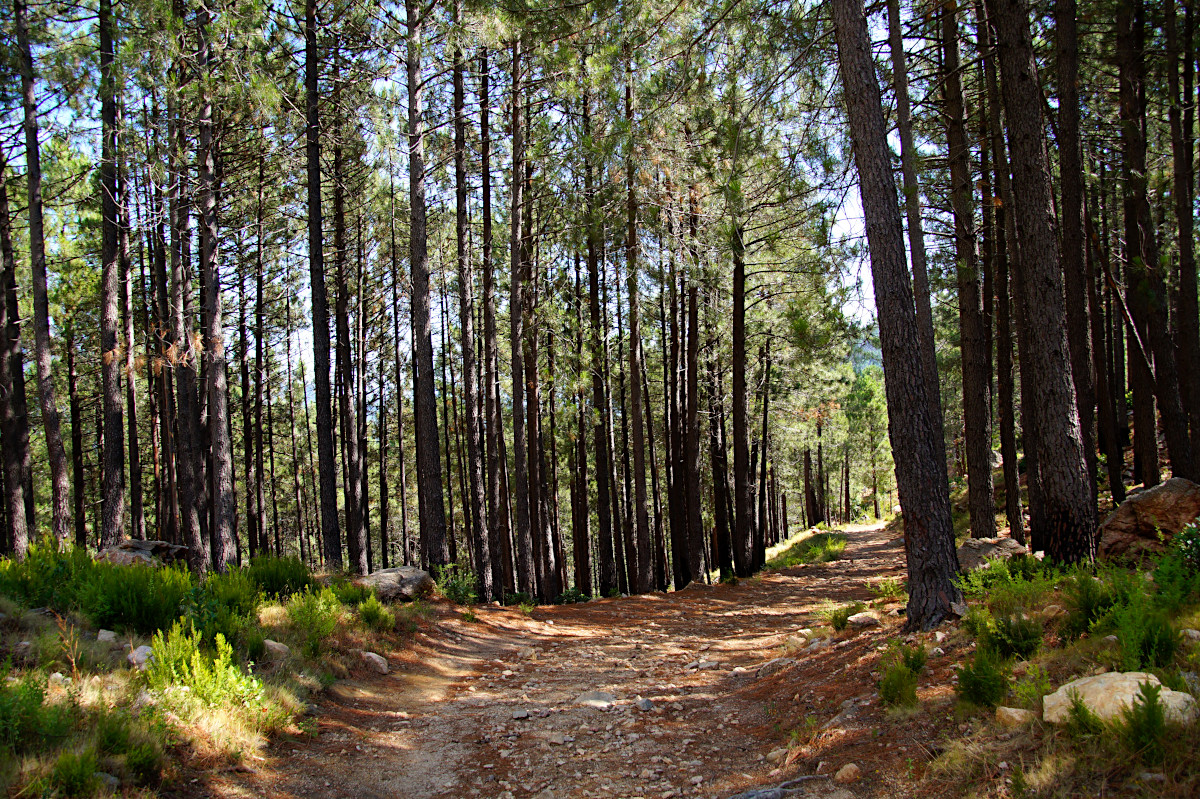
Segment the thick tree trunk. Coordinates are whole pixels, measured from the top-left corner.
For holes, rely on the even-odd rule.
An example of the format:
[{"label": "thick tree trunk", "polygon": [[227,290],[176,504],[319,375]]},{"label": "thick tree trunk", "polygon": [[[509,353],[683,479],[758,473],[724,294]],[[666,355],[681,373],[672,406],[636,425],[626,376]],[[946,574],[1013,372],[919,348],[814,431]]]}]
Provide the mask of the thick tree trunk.
[{"label": "thick tree trunk", "polygon": [[28,233],[32,272],[33,318],[38,389],[51,477],[52,534],[60,542],[66,541],[69,534],[69,522],[67,461],[61,433],[61,426],[53,379],[42,196],[42,181],[34,70],[28,25],[27,0],[14,0],[14,16],[20,69],[26,161],[29,224]]},{"label": "thick tree trunk", "polygon": [[[461,345],[463,364],[463,387],[466,436],[468,492],[463,502],[469,507],[467,540],[473,542],[473,552],[479,597],[486,599],[493,595],[494,589],[489,538],[485,528],[485,487],[479,401],[476,391],[478,383],[474,321],[474,282],[467,246],[468,213],[467,204],[468,183],[466,171],[466,142],[464,60],[461,48],[456,46],[453,74],[456,202],[456,245],[458,272]],[[455,1],[455,18],[459,18],[461,2]]]},{"label": "thick tree trunk", "polygon": [[1004,100],[1012,153],[1013,182],[1022,188],[1015,206],[1017,232],[1021,242],[1021,283],[1030,347],[1022,353],[1022,382],[1032,388],[1036,410],[1036,437],[1030,442],[1037,452],[1041,496],[1030,499],[1044,503],[1043,511],[1032,515],[1033,524],[1045,523],[1045,530],[1031,530],[1035,543],[1042,534],[1048,558],[1064,562],[1089,561],[1094,557],[1096,519],[1070,369],[1061,271],[1050,180],[1041,115],[1040,92],[1029,27],[1029,19],[1024,0],[989,0],[988,7],[996,30]]},{"label": "thick tree trunk", "polygon": [[921,194],[917,174],[919,153],[914,144],[908,86],[908,71],[904,46],[899,0],[887,0],[889,43],[896,100],[897,127],[901,144],[901,162],[908,237],[920,348],[930,406],[930,415],[934,425],[936,438],[935,445],[945,459],[945,448],[936,351],[921,208]]},{"label": "thick tree trunk", "polygon": [[1057,141],[1060,163],[1061,207],[1061,245],[1068,343],[1083,445],[1086,458],[1093,504],[1096,499],[1095,394],[1091,363],[1091,343],[1087,314],[1086,273],[1083,216],[1083,188],[1084,180],[1080,132],[1080,112],[1078,92],[1078,39],[1076,25],[1076,0],[1058,0],[1055,7],[1055,28],[1057,52],[1057,76],[1059,93]]},{"label": "thick tree trunk", "polygon": [[687,490],[687,506],[688,570],[693,580],[702,580],[704,575],[701,561],[704,550],[704,537],[702,521],[702,500],[700,469],[701,457],[699,420],[698,341],[698,274],[698,264],[693,263],[688,290],[688,333],[686,354],[687,368],[685,408],[686,433],[685,438],[685,478]]},{"label": "thick tree trunk", "polygon": [[446,530],[446,523],[439,452],[430,313],[430,268],[427,250],[423,101],[421,69],[422,31],[419,3],[415,0],[406,0],[405,5],[408,28],[406,60],[408,95],[410,207],[410,262],[412,285],[411,319],[413,332],[413,352],[417,470],[420,513],[420,530],[423,564],[437,572],[450,561]]},{"label": "thick tree trunk", "polygon": [[870,39],[861,0],[834,0],[833,13],[841,71],[868,238],[879,323],[893,451],[905,453],[896,463],[896,477],[905,519],[905,544],[909,578],[908,629],[930,629],[950,614],[950,605],[962,595],[954,582],[958,567],[954,546],[945,462],[938,457],[922,361],[910,358],[918,348],[918,323],[904,259],[903,232],[888,151],[879,86],[871,56]]},{"label": "thick tree trunk", "polygon": [[731,248],[733,265],[732,292],[733,315],[732,320],[732,364],[733,380],[732,399],[734,466],[734,486],[735,520],[732,541],[735,574],[739,577],[750,577],[753,572],[753,480],[749,449],[749,426],[747,406],[746,369],[746,317],[744,247],[743,230],[739,220],[734,219],[731,225]]},{"label": "thick tree trunk", "polygon": [[710,358],[708,366],[709,388],[709,431],[710,456],[714,495],[713,505],[715,529],[714,551],[721,579],[732,577],[734,573],[729,522],[727,512],[729,487],[728,482],[727,451],[726,443],[721,434],[717,404],[720,391],[718,372],[715,358]]},{"label": "thick tree trunk", "polygon": [[319,84],[319,56],[317,50],[317,0],[306,0],[305,15],[306,172],[307,182],[309,276],[312,298],[313,350],[314,365],[321,542],[325,569],[340,570],[343,562],[336,492],[336,466],[334,452],[330,374],[330,340],[327,293],[325,283],[321,182]]},{"label": "thick tree trunk", "polygon": [[254,559],[259,553],[259,542],[260,510],[256,505],[259,493],[255,485],[254,456],[254,421],[251,414],[251,403],[253,392],[250,382],[248,330],[247,325],[247,306],[244,287],[244,275],[239,277],[238,300],[239,309],[238,320],[238,333],[239,339],[238,358],[240,362],[242,432],[243,454],[243,473],[246,541],[248,556]]},{"label": "thick tree trunk", "polygon": [[[223,572],[236,560],[234,541],[236,505],[233,481],[232,449],[229,422],[225,346],[223,336],[222,307],[218,243],[216,149],[213,139],[213,104],[206,88],[201,90],[198,120],[199,143],[198,156],[198,174],[200,215],[200,268],[207,286],[204,343],[208,374],[208,415],[212,452],[212,495],[214,527],[211,532],[213,555],[216,569]],[[211,55],[207,38],[208,12],[202,9],[198,21],[198,63],[203,73],[202,88],[209,77]]]},{"label": "thick tree trunk", "polygon": [[943,85],[953,212],[962,368],[962,387],[968,484],[968,504],[972,537],[989,538],[995,535],[995,514],[991,460],[991,381],[982,291],[982,276],[977,255],[969,142],[967,133],[960,72],[958,19],[954,5],[943,7],[941,30]]},{"label": "thick tree trunk", "polygon": [[768,432],[770,402],[771,362],[770,340],[768,337],[765,347],[763,367],[761,437],[760,435],[759,498],[758,523],[756,527],[754,543],[753,564],[755,570],[760,569],[765,563],[765,552],[768,545],[766,533],[769,503],[767,479],[769,448]]},{"label": "thick tree trunk", "polygon": [[[1180,48],[1174,3],[1167,3],[1168,65],[1174,182],[1174,198],[1179,253],[1176,301],[1173,317],[1176,333],[1180,386],[1183,403],[1187,410],[1194,470],[1200,470],[1200,406],[1200,309],[1198,305],[1193,213],[1194,181],[1192,146],[1195,112],[1193,93],[1194,69],[1193,39],[1195,14],[1193,4],[1186,4],[1183,42]],[[1183,77],[1182,96],[1178,85],[1180,69]]]},{"label": "thick tree trunk", "polygon": [[[0,550],[22,558],[28,547],[30,526],[26,514],[25,475],[30,466],[29,440],[27,410],[24,406],[23,375],[23,361],[17,303],[16,267],[11,233],[9,203],[7,189],[7,165],[4,154],[0,152],[0,271],[0,333],[3,337],[3,344],[0,348],[0,446],[3,456],[3,479],[5,514],[5,529],[0,545]],[[73,364],[74,342],[68,342],[68,355]],[[73,416],[72,431],[81,430]],[[81,486],[77,485],[78,503],[82,500]],[[81,446],[72,448],[81,457]],[[18,397],[18,381],[23,385]],[[77,403],[73,402],[71,407],[77,410]]]}]

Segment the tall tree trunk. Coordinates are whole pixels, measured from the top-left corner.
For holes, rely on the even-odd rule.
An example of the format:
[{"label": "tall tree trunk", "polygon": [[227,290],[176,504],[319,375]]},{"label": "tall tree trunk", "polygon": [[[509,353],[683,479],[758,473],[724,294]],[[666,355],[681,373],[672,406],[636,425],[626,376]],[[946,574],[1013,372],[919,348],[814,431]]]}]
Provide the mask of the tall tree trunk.
[{"label": "tall tree trunk", "polygon": [[317,0],[306,0],[305,15],[306,172],[307,176],[308,248],[312,310],[313,341],[320,511],[320,524],[323,558],[327,569],[340,570],[343,562],[337,504],[330,376],[330,339],[323,245],[323,218],[321,206],[320,110],[319,105],[319,55],[317,51]]},{"label": "tall tree trunk", "polygon": [[492,598],[499,599],[503,596],[505,563],[503,542],[508,540],[507,514],[502,511],[500,453],[503,434],[498,386],[498,352],[495,313],[495,299],[491,197],[490,155],[491,151],[489,86],[490,78],[487,50],[481,48],[479,94],[480,116],[481,199],[482,229],[484,398],[487,489],[486,494],[488,519],[486,532],[491,559]]},{"label": "tall tree trunk", "polygon": [[[5,527],[0,549],[21,558],[27,550],[30,526],[25,509],[25,474],[30,465],[29,441],[27,412],[24,406],[23,375],[23,361],[17,303],[16,266],[11,233],[7,180],[7,164],[4,154],[0,151],[0,271],[0,333],[3,337],[3,345],[0,349],[0,447],[3,457],[3,481],[5,508]],[[73,342],[68,342],[68,356],[73,365],[74,351]],[[73,416],[72,433],[80,429]],[[78,503],[83,499],[77,485]],[[18,397],[17,382],[23,386]],[[72,447],[81,456],[81,447]],[[77,403],[72,402],[72,408],[77,410]]]},{"label": "tall tree trunk", "polygon": [[972,537],[987,538],[995,536],[995,513],[991,462],[990,375],[987,336],[983,313],[982,276],[977,255],[974,219],[973,185],[970,172],[970,154],[960,76],[958,19],[954,4],[942,8],[942,39],[945,112],[954,220],[956,265],[963,381],[962,386],[968,485],[968,503]]},{"label": "tall tree trunk", "polygon": [[962,595],[953,581],[958,570],[951,519],[945,461],[938,456],[922,361],[910,358],[919,346],[918,323],[904,259],[903,232],[888,151],[879,86],[871,56],[870,39],[861,0],[834,0],[833,13],[843,86],[859,181],[875,288],[893,451],[905,453],[896,463],[896,477],[905,519],[905,545],[909,579],[908,629],[930,629],[950,614],[950,605]]},{"label": "tall tree trunk", "polygon": [[753,505],[752,468],[750,459],[746,380],[745,264],[743,230],[739,220],[734,219],[731,226],[732,234],[731,246],[733,266],[732,302],[733,306],[732,333],[733,409],[735,525],[732,540],[735,572],[738,577],[749,577],[753,572]]},{"label": "tall tree trunk", "polygon": [[[593,592],[590,550],[590,516],[588,494],[586,389],[582,380],[578,380],[576,389],[577,425],[575,438],[573,483],[574,499],[572,507],[572,536],[574,551],[574,577],[576,590],[589,595]],[[575,366],[576,374],[582,376],[585,366],[584,351],[583,294],[579,266],[579,255],[576,251],[574,258]]]},{"label": "tall tree trunk", "polygon": [[714,517],[714,552],[721,579],[727,579],[734,574],[729,521],[726,510],[729,502],[728,489],[727,446],[721,434],[717,404],[721,394],[715,352],[709,359],[708,367],[709,389],[709,436],[711,469],[714,493],[713,503]]},{"label": "tall tree trunk", "polygon": [[417,0],[406,0],[405,5],[408,26],[407,51],[410,205],[410,263],[412,279],[411,319],[413,328],[415,417],[421,539],[423,562],[437,572],[450,561],[449,555],[439,453],[430,315],[430,269],[427,251],[423,102],[421,67],[422,21]]},{"label": "tall tree trunk", "polygon": [[762,419],[760,439],[759,498],[758,524],[756,528],[754,544],[754,568],[759,570],[765,563],[765,552],[768,545],[766,532],[769,502],[767,492],[768,448],[768,429],[770,401],[771,362],[770,339],[768,337],[765,347],[763,364],[762,407]]},{"label": "tall tree trunk", "polygon": [[242,440],[243,446],[243,472],[245,519],[245,526],[248,557],[253,558],[259,554],[259,544],[260,510],[256,505],[259,493],[255,485],[254,456],[254,421],[250,411],[253,392],[250,381],[248,332],[247,327],[247,306],[245,294],[245,275],[238,277],[238,325],[241,392]]},{"label": "tall tree trunk", "polygon": [[[1198,305],[1193,213],[1194,181],[1192,146],[1195,112],[1193,93],[1194,69],[1193,39],[1195,14],[1193,4],[1186,4],[1183,43],[1179,47],[1175,3],[1167,3],[1168,65],[1174,182],[1173,196],[1175,208],[1179,255],[1176,301],[1173,317],[1176,333],[1180,388],[1184,406],[1187,410],[1194,471],[1200,467],[1200,424],[1200,309]],[[1178,85],[1180,69],[1183,77],[1182,96]]]},{"label": "tall tree trunk", "polygon": [[52,533],[59,542],[66,541],[69,534],[69,522],[67,462],[53,380],[42,197],[42,181],[34,70],[28,27],[28,13],[26,0],[14,0],[14,17],[20,66],[28,193],[29,243],[32,270],[33,322],[39,397],[51,476]]},{"label": "tall tree trunk", "polygon": [[[697,580],[703,577],[701,558],[704,551],[704,537],[702,521],[702,500],[700,467],[701,457],[699,424],[698,341],[698,277],[694,272],[689,281],[688,296],[688,321],[686,399],[685,471],[688,501],[687,516],[689,572],[692,579]],[[698,271],[698,264],[692,263],[693,272]]]},{"label": "tall tree trunk", "polygon": [[1010,265],[1019,256],[1012,208],[1014,203],[1005,141],[1000,119],[1001,106],[994,47],[994,38],[987,21],[981,0],[976,1],[977,39],[987,44],[983,68],[986,86],[987,125],[991,142],[991,153],[994,163],[994,186],[1000,201],[994,204],[996,234],[995,239],[994,265],[996,300],[996,333],[997,411],[1006,499],[1006,514],[1011,537],[1022,543],[1026,542],[1019,479],[1015,429],[1014,385],[1013,360],[1009,279]]},{"label": "tall tree trunk", "polygon": [[198,130],[199,135],[198,174],[200,217],[200,268],[207,286],[204,346],[209,373],[208,386],[209,423],[212,451],[212,498],[214,514],[214,526],[211,532],[215,567],[222,572],[237,558],[234,546],[235,502],[229,421],[225,347],[223,338],[221,289],[218,262],[218,241],[216,151],[213,139],[213,104],[207,83],[212,80],[211,54],[208,42],[209,13],[202,8],[198,21],[198,47],[197,58],[202,75]]},{"label": "tall tree trunk", "polygon": [[1033,513],[1032,522],[1046,524],[1044,530],[1030,530],[1035,543],[1042,534],[1048,558],[1064,562],[1089,561],[1094,557],[1096,520],[1069,364],[1061,266],[1055,234],[1053,200],[1041,118],[1040,93],[1025,0],[988,0],[987,5],[996,31],[1004,101],[1012,153],[1013,183],[1022,187],[1015,207],[1017,231],[1021,241],[1021,287],[1030,347],[1022,353],[1022,382],[1033,388],[1037,435],[1031,443],[1037,452],[1041,496],[1030,500],[1044,503],[1042,513]]},{"label": "tall tree trunk", "polygon": [[928,274],[921,210],[921,195],[917,175],[919,153],[914,145],[908,87],[908,70],[904,48],[899,0],[887,0],[890,51],[897,108],[897,126],[901,144],[901,162],[909,247],[920,349],[923,364],[932,421],[936,437],[934,444],[939,450],[941,459],[945,458],[944,434]]},{"label": "tall tree trunk", "polygon": [[653,582],[653,564],[646,490],[645,429],[643,414],[641,336],[640,329],[638,207],[635,191],[635,165],[633,159],[633,66],[630,60],[625,92],[625,115],[631,131],[626,161],[626,273],[629,308],[629,378],[630,386],[629,405],[632,424],[634,517],[636,530],[637,578],[634,590],[639,593],[651,591]]},{"label": "tall tree trunk", "polygon": [[[618,585],[613,549],[612,508],[610,485],[611,472],[608,445],[608,436],[604,410],[607,405],[603,368],[604,354],[600,307],[599,249],[601,232],[594,186],[592,154],[585,151],[585,194],[587,205],[586,237],[589,292],[590,339],[593,418],[593,433],[598,506],[597,555],[599,563],[598,590],[603,597],[609,595]],[[590,140],[591,99],[585,89],[583,100],[584,141]]]},{"label": "tall tree trunk", "polygon": [[360,442],[356,410],[357,391],[349,319],[349,304],[351,291],[346,266],[347,252],[344,184],[345,180],[341,140],[341,125],[339,121],[334,123],[333,196],[335,276],[336,286],[335,311],[336,345],[336,368],[339,388],[338,401],[342,444],[345,455],[344,499],[346,534],[347,568],[352,574],[361,574],[367,571],[364,536]]},{"label": "tall tree trunk", "polygon": [[[455,45],[453,74],[456,204],[456,245],[458,269],[461,346],[463,363],[463,387],[466,436],[468,491],[463,504],[469,504],[467,540],[474,544],[473,553],[479,596],[486,599],[494,594],[490,544],[485,528],[485,485],[483,467],[479,401],[476,391],[478,381],[473,306],[474,281],[467,246],[468,212],[467,208],[466,139],[464,70],[465,66],[461,47]],[[461,13],[461,0],[456,0],[454,10],[456,21]]]},{"label": "tall tree trunk", "polygon": [[[264,300],[265,282],[264,250],[266,233],[265,226],[265,212],[262,192],[265,184],[265,155],[260,155],[258,167],[258,193],[256,209],[255,306],[254,411],[255,429],[254,433],[256,506],[259,516],[260,548],[264,553],[268,551],[269,537],[266,528],[263,429],[264,384],[270,377],[263,371],[268,368],[265,361],[266,329]],[[279,529],[277,517],[272,526],[276,540],[275,555],[279,555]],[[272,478],[271,483],[273,513],[276,486]],[[270,439],[273,428],[268,419],[267,434]],[[272,463],[274,450],[272,446],[271,451]],[[270,416],[270,407],[268,403],[268,416]]]},{"label": "tall tree trunk", "polygon": [[1078,88],[1078,39],[1076,25],[1076,0],[1059,0],[1055,6],[1055,28],[1057,52],[1057,76],[1059,91],[1057,142],[1060,162],[1061,206],[1061,245],[1068,344],[1083,446],[1087,464],[1093,505],[1096,499],[1095,395],[1091,364],[1091,345],[1087,314],[1086,273],[1083,219],[1083,175]]}]

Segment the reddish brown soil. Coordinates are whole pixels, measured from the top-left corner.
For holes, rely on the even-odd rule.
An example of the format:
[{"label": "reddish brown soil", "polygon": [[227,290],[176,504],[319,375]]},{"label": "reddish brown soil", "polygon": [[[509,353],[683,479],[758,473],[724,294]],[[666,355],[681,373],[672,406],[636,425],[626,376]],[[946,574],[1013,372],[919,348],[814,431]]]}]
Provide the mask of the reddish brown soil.
[{"label": "reddish brown soil", "polygon": [[[841,632],[819,650],[793,652],[785,642],[803,628],[821,629],[823,607],[873,599],[868,582],[902,574],[903,546],[885,527],[849,529],[850,542],[842,560],[749,579],[732,586],[696,586],[680,592],[538,608],[527,618],[518,608],[478,607],[476,622],[463,621],[456,606],[436,602],[436,615],[399,651],[388,654],[393,672],[382,677],[359,673],[322,693],[313,717],[314,735],[277,741],[251,771],[213,774],[192,786],[217,796],[328,797],[648,797],[729,797],[752,788],[773,786],[802,775],[830,774],[851,761],[862,769],[862,779],[841,787],[825,777],[804,782],[810,796],[873,797],[958,795],[954,788],[921,778],[943,735],[955,731],[949,666],[962,643],[957,633],[941,644],[949,654],[932,656],[919,688],[922,710],[906,717],[883,712],[875,684],[884,645],[901,636],[902,617],[890,615],[899,603],[875,606],[881,626]],[[613,708],[601,710],[577,704],[576,697],[585,691],[606,691],[617,697]],[[760,679],[758,667],[785,654],[796,663]],[[785,762],[771,763],[767,754],[793,743]],[[639,696],[653,701],[648,712],[635,707]],[[687,669],[700,659],[717,665]],[[528,711],[528,718],[514,719],[514,711]],[[919,638],[934,646],[932,632]]]}]

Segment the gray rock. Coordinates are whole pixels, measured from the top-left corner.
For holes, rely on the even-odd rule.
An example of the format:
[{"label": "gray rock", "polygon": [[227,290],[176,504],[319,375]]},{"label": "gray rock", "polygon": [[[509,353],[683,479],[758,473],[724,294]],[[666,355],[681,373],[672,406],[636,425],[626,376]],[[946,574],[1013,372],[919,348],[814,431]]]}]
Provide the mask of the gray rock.
[{"label": "gray rock", "polygon": [[96,555],[96,560],[122,565],[146,565],[155,567],[178,562],[186,562],[189,551],[188,547],[157,540],[146,540],[126,539],[101,551]]},{"label": "gray rock", "polygon": [[876,615],[868,611],[865,611],[849,616],[847,620],[848,625],[858,628],[863,628],[879,626],[880,622]]},{"label": "gray rock", "polygon": [[759,667],[755,674],[756,678],[762,679],[771,676],[795,665],[796,661],[792,658],[781,657],[768,661]]},{"label": "gray rock", "polygon": [[1031,723],[1036,719],[1036,715],[1031,711],[1018,708],[1005,707],[1001,706],[996,708],[995,717],[997,722],[1006,727],[1020,727]]},{"label": "gray rock", "polygon": [[1182,635],[1189,640],[1194,641],[1200,641],[1200,631],[1192,628],[1186,628],[1180,631]]},{"label": "gray rock", "polygon": [[968,612],[968,605],[964,602],[952,602],[950,606],[951,612],[956,616],[960,618],[965,617]]},{"label": "gray rock", "polygon": [[654,704],[650,699],[638,697],[635,702],[636,707],[641,711],[648,712],[654,708]]},{"label": "gray rock", "polygon": [[120,780],[116,777],[105,772],[94,772],[93,777],[101,783],[105,787],[111,790],[117,790],[120,786]]},{"label": "gray rock", "polygon": [[1029,551],[1018,542],[1010,538],[969,538],[958,548],[957,553],[961,570],[965,572],[984,567],[989,558],[1000,558],[1007,559],[1016,554],[1024,554]]},{"label": "gray rock", "polygon": [[861,769],[854,763],[848,763],[840,768],[836,773],[834,777],[835,782],[845,784],[854,782],[861,778]]},{"label": "gray rock", "polygon": [[[1110,721],[1121,717],[1122,713],[1140,700],[1140,688],[1143,683],[1162,685],[1155,675],[1142,672],[1111,672],[1073,681],[1062,686],[1056,692],[1043,697],[1043,720],[1048,723],[1060,724],[1068,721],[1072,695],[1077,695],[1084,705],[1103,721]],[[1163,688],[1159,697],[1168,721],[1190,725],[1200,715],[1195,698],[1190,694]]]},{"label": "gray rock", "polygon": [[115,643],[117,639],[116,633],[113,631],[102,629],[98,631],[96,641],[103,643]]},{"label": "gray rock", "polygon": [[354,580],[355,585],[373,589],[381,601],[408,601],[429,595],[435,589],[435,583],[427,572],[412,566],[402,566],[377,571]]},{"label": "gray rock", "polygon": [[515,720],[521,720],[528,719],[530,715],[529,711],[524,709],[520,709],[512,711],[512,718]]},{"label": "gray rock", "polygon": [[1158,485],[1131,495],[1104,521],[1099,530],[1098,554],[1105,558],[1124,557],[1135,558],[1145,552],[1154,553],[1163,551],[1175,534],[1200,515],[1200,485],[1180,477],[1174,477]]},{"label": "gray rock", "polygon": [[612,707],[616,700],[616,698],[613,694],[602,691],[588,691],[576,696],[575,703],[578,704],[598,709],[607,709]]},{"label": "gray rock", "polygon": [[822,649],[829,645],[828,639],[820,638],[816,638],[811,641],[805,649],[806,652],[813,652]]},{"label": "gray rock", "polygon": [[372,669],[381,675],[385,675],[389,672],[389,668],[387,660],[379,654],[367,651],[360,651],[360,658]]},{"label": "gray rock", "polygon": [[142,645],[128,652],[127,659],[130,664],[141,671],[145,670],[153,660],[152,648],[146,645]]},{"label": "gray rock", "polygon": [[282,659],[287,658],[290,654],[290,648],[284,644],[267,638],[264,642],[265,651],[274,659]]}]

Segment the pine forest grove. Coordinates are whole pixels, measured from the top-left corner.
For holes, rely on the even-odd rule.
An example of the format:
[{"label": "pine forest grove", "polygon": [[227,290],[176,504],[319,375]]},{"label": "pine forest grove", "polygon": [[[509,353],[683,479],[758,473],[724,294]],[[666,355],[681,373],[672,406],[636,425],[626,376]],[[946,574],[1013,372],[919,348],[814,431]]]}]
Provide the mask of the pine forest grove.
[{"label": "pine forest grove", "polygon": [[1194,244],[1200,44],[1193,4],[1142,0],[913,2],[722,0],[552,2],[193,0],[4,0],[0,14],[0,448],[3,464],[0,552],[20,557],[43,537],[99,550],[130,536],[186,544],[192,569],[221,571],[261,554],[296,555],[316,570],[357,574],[405,564],[472,575],[481,598],[545,601],[654,591],[754,573],[788,531],[903,512],[911,629],[933,627],[959,598],[951,492],[962,495],[971,536],[1004,532],[1063,563],[1093,559],[1098,520],[1134,486],[1200,475],[1200,321]]}]

